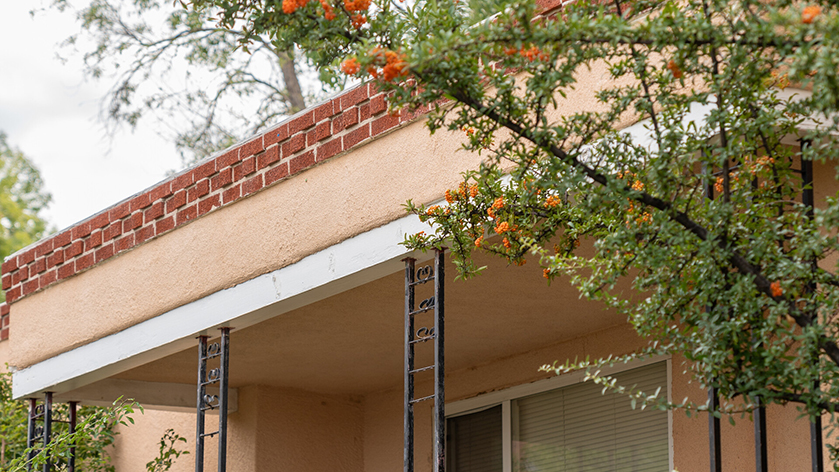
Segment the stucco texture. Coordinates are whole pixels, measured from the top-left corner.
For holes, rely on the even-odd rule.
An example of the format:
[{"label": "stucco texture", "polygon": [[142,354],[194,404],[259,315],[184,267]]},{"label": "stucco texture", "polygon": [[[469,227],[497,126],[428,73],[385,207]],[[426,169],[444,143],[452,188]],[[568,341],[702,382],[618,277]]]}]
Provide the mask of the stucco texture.
[{"label": "stucco texture", "polygon": [[[209,214],[78,275],[18,301],[12,306],[16,325],[11,362],[20,369],[120,330],[212,293],[285,266],[319,250],[404,215],[403,204],[410,199],[420,204],[434,201],[459,182],[461,171],[477,168],[481,159],[477,154],[459,152],[463,133],[438,132],[430,137],[421,120],[405,126],[226,207]],[[603,64],[580,72],[578,92],[562,101],[551,117],[600,108],[593,95],[609,81]],[[629,125],[629,117],[619,127]]]},{"label": "stucco texture", "polygon": [[12,363],[21,368],[128,327],[188,302],[285,266],[319,250],[404,215],[403,203],[412,198],[419,203],[433,201],[458,182],[460,171],[479,164],[478,156],[455,151],[459,145],[456,135],[439,133],[430,138],[420,122],[374,141],[343,157],[335,158],[232,205],[221,209],[119,256],[97,267],[17,302],[13,306],[16,334],[11,340],[13,346]]}]

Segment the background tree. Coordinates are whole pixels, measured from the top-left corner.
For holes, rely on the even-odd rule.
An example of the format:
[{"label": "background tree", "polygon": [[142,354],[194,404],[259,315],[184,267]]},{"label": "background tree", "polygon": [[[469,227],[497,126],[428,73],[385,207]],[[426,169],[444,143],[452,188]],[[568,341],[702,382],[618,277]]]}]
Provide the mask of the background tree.
[{"label": "background tree", "polygon": [[[836,410],[839,393],[839,349],[836,326],[839,286],[835,263],[839,200],[827,196],[813,209],[801,202],[802,189],[812,188],[800,171],[803,162],[823,163],[819,172],[833,172],[839,153],[835,138],[839,126],[839,12],[831,2],[728,0],[570,2],[554,15],[541,16],[531,0],[512,0],[501,13],[475,24],[472,11],[462,2],[363,0],[257,2],[229,0],[191,0],[191,12],[212,11],[226,28],[243,26],[242,43],[267,35],[279,50],[298,45],[314,63],[330,72],[372,78],[389,93],[392,109],[429,109],[428,128],[464,133],[464,149],[487,156],[483,167],[466,173],[461,186],[446,193],[447,206],[407,207],[435,225],[435,233],[410,236],[406,243],[413,248],[448,246],[462,277],[476,275],[471,253],[484,250],[521,265],[528,251],[539,255],[547,279],[573,283],[588,298],[601,300],[621,311],[649,344],[645,350],[620,359],[667,354],[683,356],[691,373],[703,386],[716,386],[722,398],[746,403],[758,396],[766,403],[796,403],[812,417]],[[564,97],[575,94],[578,77],[593,77],[601,79],[601,88],[576,103],[592,103],[587,109],[569,109]],[[640,121],[648,136],[642,140],[616,129]],[[813,93],[782,94],[789,81]],[[594,255],[584,255],[576,249],[581,242],[594,247]],[[704,405],[663,405],[703,410]],[[556,369],[586,367],[586,363]]]},{"label": "background tree", "polygon": [[[20,151],[9,146],[5,133],[0,131],[0,261],[17,250],[39,240],[44,234],[47,228],[47,223],[39,214],[49,203],[51,196],[43,190],[43,184],[38,170]],[[5,301],[5,294],[0,290],[0,302]]]},{"label": "background tree", "polygon": [[173,140],[185,165],[225,148],[269,125],[306,107],[307,100],[316,99],[340,86],[339,81],[321,85],[314,71],[296,58],[294,48],[277,48],[261,36],[250,35],[252,42],[246,54],[234,53],[244,33],[241,28],[218,28],[206,11],[188,11],[161,0],[91,0],[78,9],[66,0],[52,0],[52,7],[76,15],[81,26],[80,33],[67,39],[63,46],[83,55],[86,75],[90,78],[112,81],[112,85],[102,104],[101,118],[109,133],[124,124],[134,128],[144,116],[154,119],[162,135]]}]

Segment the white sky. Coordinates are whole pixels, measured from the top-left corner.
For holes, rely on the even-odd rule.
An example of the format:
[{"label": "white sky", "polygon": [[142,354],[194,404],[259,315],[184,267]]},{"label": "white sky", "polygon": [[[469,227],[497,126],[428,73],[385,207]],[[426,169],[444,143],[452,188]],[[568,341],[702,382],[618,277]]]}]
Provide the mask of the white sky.
[{"label": "white sky", "polygon": [[29,11],[42,5],[38,0],[0,0],[0,16],[3,26],[0,30],[0,129],[6,132],[10,145],[19,149],[40,169],[47,191],[53,195],[53,202],[45,215],[55,230],[67,227],[163,179],[167,171],[180,168],[180,160],[173,146],[158,136],[148,124],[132,133],[128,130],[121,132],[111,144],[97,119],[100,99],[108,88],[107,82],[85,82],[78,59],[63,64],[56,56],[58,43],[79,30],[70,13],[42,12],[31,18]]}]

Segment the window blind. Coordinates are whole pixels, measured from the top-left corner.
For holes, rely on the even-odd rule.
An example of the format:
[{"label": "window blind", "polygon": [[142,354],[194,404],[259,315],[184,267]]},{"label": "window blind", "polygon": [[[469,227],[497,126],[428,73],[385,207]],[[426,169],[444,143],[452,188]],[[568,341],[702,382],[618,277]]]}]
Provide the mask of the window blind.
[{"label": "window blind", "polygon": [[503,468],[502,445],[502,409],[500,405],[475,413],[447,419],[447,472],[502,472]]},{"label": "window blind", "polygon": [[[666,472],[669,467],[668,423],[667,412],[655,409],[633,410],[628,396],[611,393],[601,394],[602,387],[587,382],[519,399],[513,402],[513,471],[518,472],[601,472],[605,471],[626,472]],[[658,363],[616,374],[618,385],[633,386],[648,394],[654,393],[659,386],[666,392],[666,363]]]}]

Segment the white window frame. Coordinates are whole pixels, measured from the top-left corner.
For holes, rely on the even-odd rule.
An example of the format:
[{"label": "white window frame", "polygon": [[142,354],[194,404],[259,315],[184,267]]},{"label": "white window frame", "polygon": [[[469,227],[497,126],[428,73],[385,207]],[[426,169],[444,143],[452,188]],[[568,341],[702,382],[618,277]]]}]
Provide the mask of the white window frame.
[{"label": "white window frame", "polygon": [[[481,411],[501,404],[502,410],[502,450],[503,472],[513,472],[512,433],[513,429],[512,418],[512,401],[524,397],[581,383],[584,379],[585,373],[580,371],[537,381],[479,395],[474,397],[452,402],[445,405],[446,419]],[[649,359],[632,361],[627,363],[601,369],[602,375],[612,375],[625,371],[661,362],[665,362],[667,401],[672,402],[672,364],[671,356],[657,356]],[[668,409],[668,443],[669,469],[673,470],[673,411]]]}]

